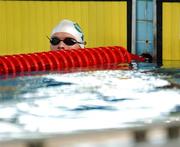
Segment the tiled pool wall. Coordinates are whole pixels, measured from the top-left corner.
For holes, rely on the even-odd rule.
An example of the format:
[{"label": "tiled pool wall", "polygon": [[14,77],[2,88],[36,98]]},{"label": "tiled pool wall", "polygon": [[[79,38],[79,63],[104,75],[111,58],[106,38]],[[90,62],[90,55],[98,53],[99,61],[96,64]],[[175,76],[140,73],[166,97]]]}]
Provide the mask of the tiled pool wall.
[{"label": "tiled pool wall", "polygon": [[153,3],[154,5],[153,0],[136,0],[136,24],[135,22],[136,28],[136,51],[139,55],[143,53],[150,53],[152,56],[154,53],[154,25],[153,27],[154,23],[155,15],[153,14],[154,10]]}]

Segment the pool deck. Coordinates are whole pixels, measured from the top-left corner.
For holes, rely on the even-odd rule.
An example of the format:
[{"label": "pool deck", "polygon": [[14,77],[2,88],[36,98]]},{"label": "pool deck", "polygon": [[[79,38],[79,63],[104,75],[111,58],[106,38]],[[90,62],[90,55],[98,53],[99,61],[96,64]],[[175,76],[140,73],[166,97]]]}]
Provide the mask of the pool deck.
[{"label": "pool deck", "polygon": [[20,139],[1,141],[0,143],[0,147],[136,147],[134,146],[143,147],[179,147],[180,145],[180,122],[178,119],[178,121],[153,124],[128,128],[113,129],[91,130],[82,131],[70,133],[60,134],[53,135],[48,137],[36,138],[31,137],[27,139]]}]

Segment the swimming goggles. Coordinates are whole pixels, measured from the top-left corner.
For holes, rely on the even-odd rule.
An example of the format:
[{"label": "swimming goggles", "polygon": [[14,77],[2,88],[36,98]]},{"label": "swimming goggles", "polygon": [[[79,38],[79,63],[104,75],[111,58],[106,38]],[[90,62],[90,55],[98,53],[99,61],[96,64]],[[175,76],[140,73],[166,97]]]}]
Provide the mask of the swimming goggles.
[{"label": "swimming goggles", "polygon": [[57,45],[62,41],[64,41],[62,42],[68,46],[71,46],[77,43],[80,44],[85,44],[85,42],[79,42],[72,38],[68,37],[63,40],[61,40],[57,37],[55,36],[51,38],[48,37],[48,38],[50,41],[51,45],[55,45],[53,46]]}]

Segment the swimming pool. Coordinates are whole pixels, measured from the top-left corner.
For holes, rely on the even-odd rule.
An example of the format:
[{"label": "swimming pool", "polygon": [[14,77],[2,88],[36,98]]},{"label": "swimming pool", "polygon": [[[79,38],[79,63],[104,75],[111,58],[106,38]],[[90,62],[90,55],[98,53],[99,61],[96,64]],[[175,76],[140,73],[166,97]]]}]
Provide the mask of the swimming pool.
[{"label": "swimming pool", "polygon": [[0,137],[1,141],[28,138],[41,138],[57,134],[72,134],[76,132],[104,130],[108,129],[124,129],[139,126],[143,126],[157,124],[167,122],[175,122],[179,121],[180,101],[180,62],[178,62],[175,67],[166,66],[159,68],[155,64],[147,63],[134,63],[132,68],[118,69],[98,70],[82,71],[66,73],[45,73],[37,75],[12,78],[1,80],[0,85]]}]

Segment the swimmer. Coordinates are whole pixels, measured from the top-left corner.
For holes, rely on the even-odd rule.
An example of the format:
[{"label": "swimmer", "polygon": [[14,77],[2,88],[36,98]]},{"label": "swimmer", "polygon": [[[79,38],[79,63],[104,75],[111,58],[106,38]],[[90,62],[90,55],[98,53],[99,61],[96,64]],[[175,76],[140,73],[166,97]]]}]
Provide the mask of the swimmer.
[{"label": "swimmer", "polygon": [[81,28],[78,24],[78,23],[70,21],[71,20],[63,19],[52,31],[50,39],[49,37],[50,43],[50,49],[53,50],[70,49],[84,48],[86,43],[84,40],[84,34]]}]

